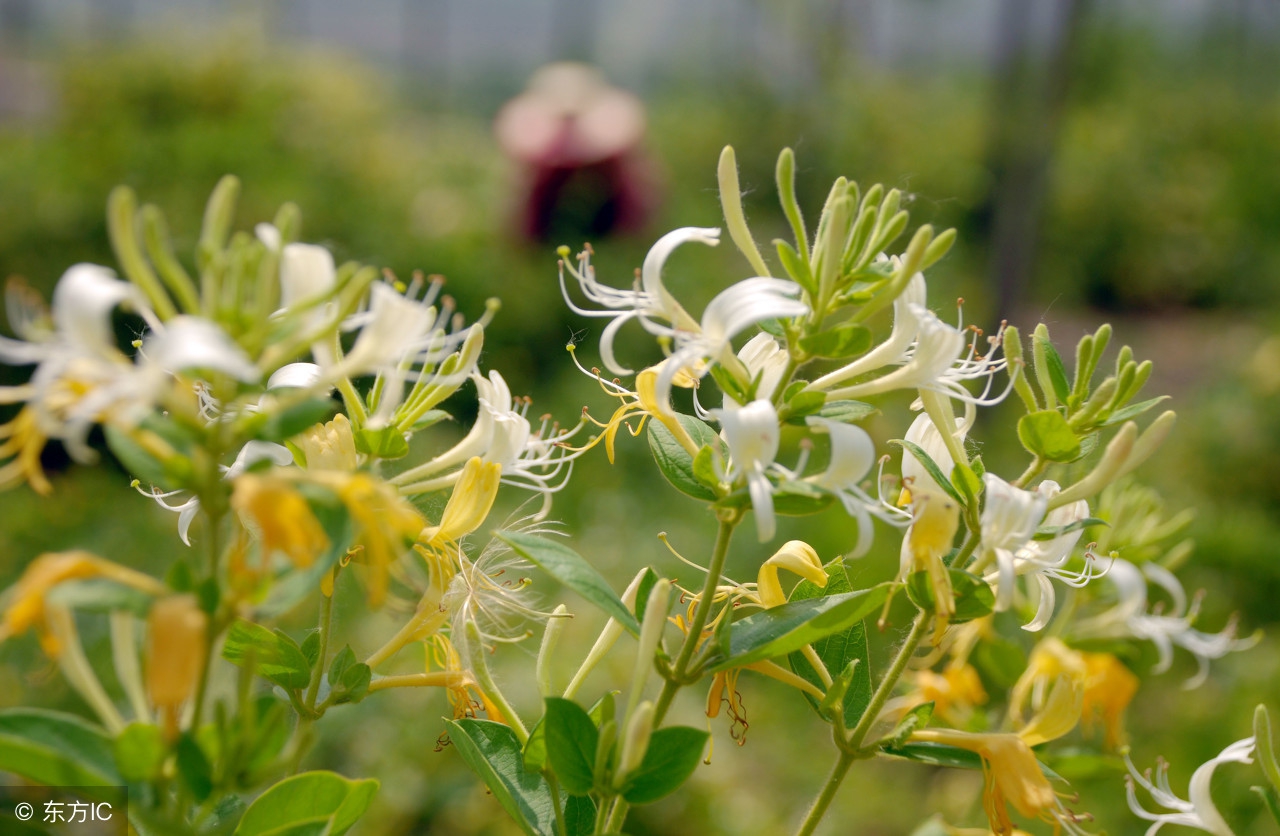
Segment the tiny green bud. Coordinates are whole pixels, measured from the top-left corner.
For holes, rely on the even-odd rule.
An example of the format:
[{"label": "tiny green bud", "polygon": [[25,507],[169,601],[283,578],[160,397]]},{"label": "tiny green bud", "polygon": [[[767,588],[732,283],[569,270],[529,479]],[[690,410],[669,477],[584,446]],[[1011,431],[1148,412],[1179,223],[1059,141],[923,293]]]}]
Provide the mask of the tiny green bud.
[{"label": "tiny green bud", "polygon": [[1027,379],[1024,356],[1020,338],[1020,331],[1014,326],[1007,326],[1003,332],[1002,344],[1005,356],[1008,361],[1008,372],[1014,380],[1014,387],[1029,412],[1039,411],[1040,407],[1033,389]]},{"label": "tiny green bud", "polygon": [[540,694],[544,698],[555,694],[552,683],[551,659],[554,655],[559,638],[562,632],[564,622],[571,617],[565,605],[561,604],[553,610],[544,630],[543,639],[536,662],[535,675]]}]

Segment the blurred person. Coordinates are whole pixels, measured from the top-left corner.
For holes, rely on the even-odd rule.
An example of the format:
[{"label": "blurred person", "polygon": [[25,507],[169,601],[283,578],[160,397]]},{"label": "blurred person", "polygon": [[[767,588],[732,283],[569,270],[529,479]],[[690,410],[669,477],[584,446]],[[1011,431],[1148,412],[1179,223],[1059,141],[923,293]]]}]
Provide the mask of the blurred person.
[{"label": "blurred person", "polygon": [[649,217],[656,199],[651,163],[640,147],[645,133],[645,108],[634,95],[609,85],[597,69],[583,64],[564,62],[546,65],[532,76],[525,91],[504,105],[496,117],[494,129],[499,143],[507,155],[521,165],[523,181],[519,189],[519,232],[531,241],[554,242],[638,231]]}]

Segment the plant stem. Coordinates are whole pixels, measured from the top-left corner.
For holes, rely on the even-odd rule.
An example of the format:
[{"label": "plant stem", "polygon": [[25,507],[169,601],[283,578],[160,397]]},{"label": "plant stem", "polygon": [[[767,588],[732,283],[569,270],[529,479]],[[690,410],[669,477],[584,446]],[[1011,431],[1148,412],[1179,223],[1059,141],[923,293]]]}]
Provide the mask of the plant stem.
[{"label": "plant stem", "polygon": [[552,799],[557,836],[567,836],[567,830],[564,818],[558,782],[553,772],[547,769],[546,776]]},{"label": "plant stem", "polygon": [[605,823],[604,833],[609,834],[620,832],[620,829],[625,820],[630,805],[619,795],[614,801]]},{"label": "plant stem", "polygon": [[855,758],[851,752],[842,750],[821,792],[797,832],[798,836],[810,836],[824,816]]},{"label": "plant stem", "polygon": [[863,755],[860,750],[867,735],[884,706],[923,637],[929,617],[928,613],[921,611],[917,615],[905,640],[877,688],[857,725],[840,746],[840,754],[824,786],[798,831],[796,836],[810,836],[825,814],[854,760]]},{"label": "plant stem", "polygon": [[1041,474],[1050,462],[1041,456],[1036,456],[1023,473],[1012,484],[1014,487],[1025,488],[1027,484]]},{"label": "plant stem", "polygon": [[320,617],[320,645],[315,669],[305,697],[305,705],[313,710],[324,672],[327,656],[330,634],[333,600],[332,595],[326,596],[322,594]]},{"label": "plant stem", "polygon": [[700,642],[702,632],[708,620],[716,589],[722,574],[733,532],[741,518],[739,513],[720,522],[704,587],[689,628],[674,667],[663,688],[655,706],[654,727],[659,727],[675,695],[684,684],[689,662]]},{"label": "plant stem", "polygon": [[923,637],[930,615],[922,610],[917,615],[903,644],[878,686],[860,720],[846,740],[847,751],[856,751],[860,749],[871,727],[875,722]]}]

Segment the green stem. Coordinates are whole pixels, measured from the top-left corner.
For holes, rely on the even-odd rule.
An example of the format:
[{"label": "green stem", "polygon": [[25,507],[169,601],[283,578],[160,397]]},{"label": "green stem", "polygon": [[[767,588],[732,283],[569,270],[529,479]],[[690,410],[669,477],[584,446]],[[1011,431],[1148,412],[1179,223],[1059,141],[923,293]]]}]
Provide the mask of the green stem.
[{"label": "green stem", "polygon": [[604,834],[621,833],[621,828],[626,818],[629,807],[628,802],[620,796],[615,799],[605,823]]},{"label": "green stem", "polygon": [[1036,456],[1024,472],[1012,483],[1014,487],[1024,488],[1032,480],[1039,476],[1046,468],[1049,463],[1044,457]]},{"label": "green stem", "polygon": [[332,596],[326,596],[322,594],[320,617],[320,645],[315,669],[305,697],[305,705],[309,708],[314,709],[317,696],[326,663],[330,634],[333,601]]},{"label": "green stem", "polygon": [[676,693],[686,684],[687,667],[700,641],[702,632],[709,618],[716,589],[722,574],[733,532],[741,518],[741,514],[736,514],[729,519],[721,519],[704,587],[679,655],[655,706],[654,727],[659,727]]},{"label": "green stem", "polygon": [[829,807],[838,789],[855,759],[854,755],[847,751],[841,751],[838,759],[826,781],[823,788],[797,832],[798,836],[809,836],[813,833]]},{"label": "green stem", "polygon": [[929,614],[921,610],[917,615],[904,642],[883,678],[857,725],[846,740],[846,752],[857,752],[861,747],[866,737],[924,636],[929,618]]},{"label": "green stem", "polygon": [[545,774],[551,794],[556,827],[556,833],[560,836],[568,836],[566,824],[564,818],[558,782],[553,772],[548,769]]}]

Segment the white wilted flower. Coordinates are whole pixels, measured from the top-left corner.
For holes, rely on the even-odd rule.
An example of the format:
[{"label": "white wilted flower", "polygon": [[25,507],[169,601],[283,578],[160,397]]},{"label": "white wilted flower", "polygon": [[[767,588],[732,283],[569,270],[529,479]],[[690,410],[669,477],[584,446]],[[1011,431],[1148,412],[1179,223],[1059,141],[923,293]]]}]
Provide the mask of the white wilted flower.
[{"label": "white wilted flower", "polygon": [[725,440],[729,448],[732,463],[721,478],[732,482],[740,475],[744,477],[756,517],[758,535],[761,542],[772,538],[777,531],[772,494],[773,487],[766,474],[774,464],[780,441],[780,432],[777,413],[770,401],[756,400],[742,407],[710,410],[711,414],[720,422]]},{"label": "white wilted flower", "polygon": [[[1152,836],[1168,823],[1197,829],[1219,836],[1235,836],[1233,832],[1214,804],[1210,791],[1212,777],[1218,766],[1224,763],[1236,763],[1251,764],[1255,741],[1252,736],[1231,744],[1218,755],[1196,769],[1190,780],[1187,801],[1172,793],[1168,778],[1168,763],[1161,761],[1153,778],[1149,769],[1145,774],[1139,772],[1126,752],[1124,757],[1130,774],[1126,776],[1128,804],[1133,813],[1143,819],[1154,823],[1146,832],[1146,836]],[[1135,786],[1141,786],[1160,807],[1164,807],[1168,812],[1157,813],[1149,812],[1138,800]]]},{"label": "white wilted flower", "polygon": [[[1210,660],[1253,646],[1259,640],[1257,635],[1242,639],[1236,639],[1236,625],[1233,618],[1218,634],[1193,629],[1199,610],[1199,597],[1189,603],[1184,589],[1174,574],[1156,563],[1145,563],[1141,569],[1127,561],[1117,558],[1112,561],[1108,574],[1117,595],[1115,603],[1103,612],[1075,621],[1069,631],[1074,640],[1103,639],[1135,639],[1151,641],[1157,649],[1158,661],[1152,672],[1163,673],[1171,666],[1174,646],[1183,648],[1194,655],[1199,665],[1198,673],[1184,684],[1185,689],[1195,689],[1208,678]],[[1164,589],[1172,601],[1171,613],[1165,613],[1159,609],[1148,612],[1148,579]]]}]

